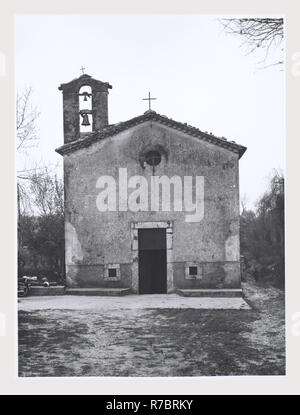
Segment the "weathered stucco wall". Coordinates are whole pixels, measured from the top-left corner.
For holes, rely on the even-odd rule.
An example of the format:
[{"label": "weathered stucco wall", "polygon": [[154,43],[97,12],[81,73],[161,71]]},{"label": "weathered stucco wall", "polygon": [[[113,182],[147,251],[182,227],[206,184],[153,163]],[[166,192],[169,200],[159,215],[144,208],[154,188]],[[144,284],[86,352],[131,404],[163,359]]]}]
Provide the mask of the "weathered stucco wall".
[{"label": "weathered stucco wall", "polygon": [[[69,286],[83,286],[120,287],[131,286],[132,253],[131,222],[173,221],[173,277],[174,287],[187,288],[203,287],[207,288],[240,287],[239,256],[239,197],[238,154],[190,136],[154,122],[149,121],[97,143],[64,156],[65,188],[65,210],[66,262],[67,282]],[[107,212],[99,212],[96,205],[96,198],[100,191],[95,185],[99,177],[105,175],[114,176],[117,182],[119,167],[127,167],[128,177],[135,175],[146,176],[149,184],[153,169],[146,164],[144,170],[140,161],[145,151],[153,148],[159,148],[163,156],[161,162],[155,169],[155,175],[180,176],[204,176],[204,217],[200,223],[186,223],[185,218],[186,212]],[[120,263],[121,281],[104,281],[104,264]],[[185,262],[197,262],[201,268],[202,276],[195,280],[185,278]]]}]

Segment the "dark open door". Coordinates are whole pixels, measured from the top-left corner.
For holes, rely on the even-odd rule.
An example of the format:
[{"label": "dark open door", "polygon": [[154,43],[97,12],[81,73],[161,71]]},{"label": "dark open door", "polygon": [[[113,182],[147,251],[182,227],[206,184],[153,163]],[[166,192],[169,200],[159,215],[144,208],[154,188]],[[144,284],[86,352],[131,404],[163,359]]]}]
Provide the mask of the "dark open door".
[{"label": "dark open door", "polygon": [[139,229],[138,237],[139,257],[139,294],[152,294],[167,293],[167,274],[166,251],[166,229]]}]

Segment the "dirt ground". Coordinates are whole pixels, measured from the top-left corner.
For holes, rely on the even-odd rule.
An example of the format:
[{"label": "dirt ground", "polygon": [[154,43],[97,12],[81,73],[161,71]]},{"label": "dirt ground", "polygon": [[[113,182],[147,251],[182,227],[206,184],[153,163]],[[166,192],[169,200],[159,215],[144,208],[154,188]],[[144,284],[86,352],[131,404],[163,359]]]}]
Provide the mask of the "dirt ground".
[{"label": "dirt ground", "polygon": [[93,310],[100,313],[102,310],[141,309],[167,309],[171,308],[180,309],[213,309],[217,310],[230,309],[249,309],[251,308],[243,298],[239,297],[228,298],[220,297],[211,298],[205,297],[184,297],[174,293],[172,294],[160,294],[138,295],[131,294],[129,295],[112,297],[108,296],[64,295],[66,296],[35,296],[18,299],[18,307],[20,311],[53,310],[79,310],[83,312],[86,310]]},{"label": "dirt ground", "polygon": [[238,375],[285,375],[285,339],[284,294],[280,289],[257,287],[254,283],[248,283],[243,286],[246,299],[251,306],[251,310],[243,309],[211,310],[195,308],[175,308],[87,309],[46,309],[26,311],[19,311],[19,376],[215,376]]}]

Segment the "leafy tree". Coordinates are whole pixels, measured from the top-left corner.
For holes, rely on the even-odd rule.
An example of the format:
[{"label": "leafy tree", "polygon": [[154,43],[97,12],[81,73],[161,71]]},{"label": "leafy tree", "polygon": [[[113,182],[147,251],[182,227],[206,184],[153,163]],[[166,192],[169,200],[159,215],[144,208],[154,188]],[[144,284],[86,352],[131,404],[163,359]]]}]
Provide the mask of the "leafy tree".
[{"label": "leafy tree", "polygon": [[[33,168],[21,170],[17,172],[18,231],[18,275],[43,275],[55,280],[64,275],[64,216],[63,183],[56,175],[52,175],[48,167],[42,166],[33,166]],[[36,106],[32,104],[33,89],[30,87],[17,94],[16,107],[16,146],[17,154],[26,162],[29,149],[38,145],[38,131],[37,124],[39,113]]]},{"label": "leafy tree", "polygon": [[268,191],[258,200],[256,211],[254,212],[250,210],[244,209],[241,215],[241,253],[245,259],[246,271],[255,277],[256,281],[266,282],[270,282],[278,286],[284,287],[284,187],[284,179],[282,175],[276,172],[270,181]]},{"label": "leafy tree", "polygon": [[19,275],[30,274],[42,274],[53,280],[64,277],[64,227],[63,196],[63,182],[55,176],[51,176],[46,168],[43,172],[36,172],[29,178],[30,202],[34,214],[30,213],[22,213],[19,217],[19,251],[18,253]]}]

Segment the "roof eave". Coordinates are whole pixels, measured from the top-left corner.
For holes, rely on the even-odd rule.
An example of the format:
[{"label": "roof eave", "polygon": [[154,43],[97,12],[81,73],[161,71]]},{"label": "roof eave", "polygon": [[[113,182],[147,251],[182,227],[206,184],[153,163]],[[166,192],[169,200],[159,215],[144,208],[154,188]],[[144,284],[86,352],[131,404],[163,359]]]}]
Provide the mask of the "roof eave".
[{"label": "roof eave", "polygon": [[75,140],[56,149],[55,151],[63,156],[77,150],[88,146],[96,142],[119,133],[133,127],[149,121],[155,121],[159,123],[175,129],[194,137],[198,138],[215,145],[229,150],[239,154],[239,158],[241,158],[247,149],[247,148],[234,142],[221,138],[215,136],[201,131],[195,127],[180,123],[169,118],[161,115],[153,111],[148,111],[142,115],[121,123],[112,125],[100,131],[94,132],[89,134],[83,138]]}]

